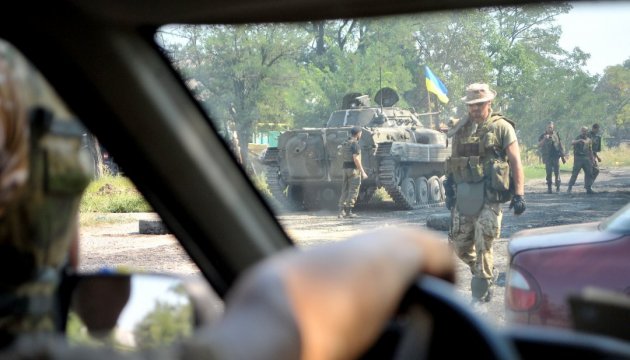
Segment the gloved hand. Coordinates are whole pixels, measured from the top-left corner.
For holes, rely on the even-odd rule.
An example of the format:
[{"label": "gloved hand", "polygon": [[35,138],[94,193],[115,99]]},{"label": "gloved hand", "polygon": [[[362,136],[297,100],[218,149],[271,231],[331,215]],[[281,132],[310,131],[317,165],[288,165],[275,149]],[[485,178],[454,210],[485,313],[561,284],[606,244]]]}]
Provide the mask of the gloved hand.
[{"label": "gloved hand", "polygon": [[509,206],[509,209],[514,209],[514,213],[515,215],[519,215],[523,213],[526,209],[526,204],[524,198],[524,196],[518,195],[514,195]]},{"label": "gloved hand", "polygon": [[445,204],[448,210],[451,210],[455,205],[456,201],[455,188],[455,184],[451,175],[449,175],[444,182],[445,196]]}]

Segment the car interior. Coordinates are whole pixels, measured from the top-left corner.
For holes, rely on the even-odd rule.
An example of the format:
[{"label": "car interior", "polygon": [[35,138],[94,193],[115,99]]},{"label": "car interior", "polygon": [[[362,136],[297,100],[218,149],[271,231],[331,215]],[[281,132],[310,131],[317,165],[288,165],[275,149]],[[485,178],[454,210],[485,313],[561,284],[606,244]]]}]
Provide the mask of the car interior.
[{"label": "car interior", "polygon": [[[255,188],[242,167],[236,161],[207,111],[199,103],[156,40],[156,32],[163,26],[171,24],[239,24],[292,22],[420,13],[487,6],[505,6],[527,3],[516,0],[443,1],[439,2],[395,0],[390,1],[318,0],[281,1],[273,0],[202,1],[196,0],[165,1],[59,0],[40,2],[27,0],[15,4],[0,23],[0,37],[16,47],[45,77],[75,116],[99,139],[176,237],[216,294],[223,298],[239,276],[253,264],[295,244],[273,215],[273,209]],[[535,358],[539,357],[630,358],[630,343],[604,336],[526,328],[493,328],[461,300],[449,284],[430,278],[421,278],[409,291],[398,313],[364,358],[404,358],[420,356],[441,358],[459,355],[462,348],[474,358]],[[426,334],[419,324],[428,315],[432,319],[428,346],[420,341]],[[195,309],[212,306],[201,294],[194,297]],[[215,315],[201,314],[196,322],[209,322]],[[460,347],[451,346],[456,340]]]}]

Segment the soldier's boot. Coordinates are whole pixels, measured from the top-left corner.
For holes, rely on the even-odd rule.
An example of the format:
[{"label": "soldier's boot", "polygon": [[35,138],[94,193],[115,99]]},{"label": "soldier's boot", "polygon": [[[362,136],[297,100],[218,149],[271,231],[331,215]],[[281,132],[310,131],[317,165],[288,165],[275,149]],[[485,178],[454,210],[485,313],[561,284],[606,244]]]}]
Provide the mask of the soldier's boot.
[{"label": "soldier's boot", "polygon": [[346,210],[346,217],[349,218],[354,218],[358,217],[357,215],[352,212],[352,208],[351,207],[347,207]]},{"label": "soldier's boot", "polygon": [[547,194],[552,194],[552,185],[550,184],[548,184]]},{"label": "soldier's boot", "polygon": [[481,278],[474,276],[471,279],[471,287],[473,302],[489,302],[491,299],[493,294],[492,287],[492,279]]},{"label": "soldier's boot", "polygon": [[595,193],[590,187],[586,189],[586,193],[589,194],[595,194]]},{"label": "soldier's boot", "polygon": [[339,210],[338,216],[336,216],[340,219],[341,219],[347,216],[346,211],[344,207],[340,207]]},{"label": "soldier's boot", "polygon": [[556,193],[559,193],[560,189],[560,181],[556,181],[555,185],[556,187]]}]

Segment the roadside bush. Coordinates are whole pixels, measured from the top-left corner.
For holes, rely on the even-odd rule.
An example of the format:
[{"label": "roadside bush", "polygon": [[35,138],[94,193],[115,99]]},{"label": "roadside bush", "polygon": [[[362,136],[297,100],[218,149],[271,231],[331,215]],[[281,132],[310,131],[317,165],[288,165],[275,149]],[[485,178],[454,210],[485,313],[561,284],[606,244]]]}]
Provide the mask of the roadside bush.
[{"label": "roadside bush", "polygon": [[80,212],[128,213],[135,212],[149,212],[153,211],[148,203],[128,178],[120,176],[104,176],[97,180],[92,181],[86,190],[81,201]]}]

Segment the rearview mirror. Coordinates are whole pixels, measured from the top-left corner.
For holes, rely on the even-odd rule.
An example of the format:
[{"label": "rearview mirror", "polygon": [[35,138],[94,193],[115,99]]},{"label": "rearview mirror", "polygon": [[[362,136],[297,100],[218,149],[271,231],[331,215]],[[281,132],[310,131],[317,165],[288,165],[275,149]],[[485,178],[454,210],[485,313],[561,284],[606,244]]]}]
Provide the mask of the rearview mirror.
[{"label": "rearview mirror", "polygon": [[[163,275],[145,274],[95,274],[72,277],[66,328],[66,333],[69,344],[93,346],[109,346],[122,350],[137,350],[168,345],[190,336],[196,327],[209,321],[207,313],[197,311],[199,304],[192,298],[199,297],[194,294],[199,289],[190,289],[190,284],[182,279]],[[214,318],[220,311],[222,304],[215,303]]]}]

